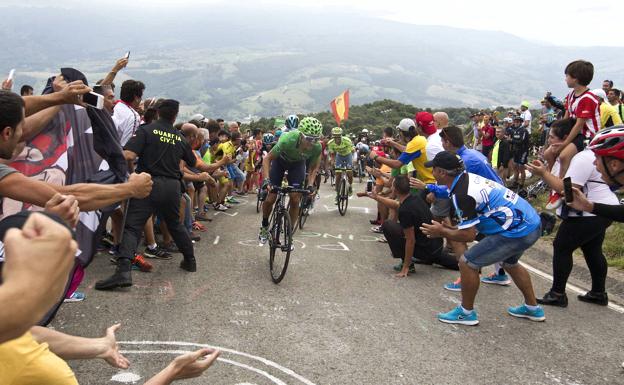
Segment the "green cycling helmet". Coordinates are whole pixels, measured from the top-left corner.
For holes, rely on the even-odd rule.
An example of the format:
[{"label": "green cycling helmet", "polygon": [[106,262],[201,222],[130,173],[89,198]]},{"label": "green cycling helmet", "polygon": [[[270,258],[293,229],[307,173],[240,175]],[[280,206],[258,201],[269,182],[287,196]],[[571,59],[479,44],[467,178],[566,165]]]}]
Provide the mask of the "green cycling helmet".
[{"label": "green cycling helmet", "polygon": [[321,122],[317,119],[313,117],[305,117],[299,122],[298,130],[302,133],[307,136],[315,137],[319,138],[322,134],[322,126]]},{"label": "green cycling helmet", "polygon": [[331,134],[334,136],[338,136],[343,134],[343,132],[342,128],[338,127],[334,127],[333,129],[332,127]]}]

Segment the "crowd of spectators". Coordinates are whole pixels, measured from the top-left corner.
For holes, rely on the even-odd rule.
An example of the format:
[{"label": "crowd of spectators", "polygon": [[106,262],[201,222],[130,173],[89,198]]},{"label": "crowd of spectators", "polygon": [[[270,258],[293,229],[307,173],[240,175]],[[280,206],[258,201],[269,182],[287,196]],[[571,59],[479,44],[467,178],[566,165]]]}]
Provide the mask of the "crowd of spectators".
[{"label": "crowd of spectators", "polygon": [[[227,211],[240,202],[237,197],[258,192],[263,183],[262,160],[269,154],[277,159],[281,134],[297,127],[278,127],[270,132],[241,129],[241,123],[197,114],[187,120],[179,119],[179,102],[173,99],[143,98],[150,86],[132,78],[116,86],[116,75],[125,68],[129,60],[122,57],[106,76],[91,86],[82,72],[66,67],[50,79],[42,95],[34,96],[32,86],[22,85],[19,96],[12,92],[12,80],[3,81],[0,97],[0,195],[3,199],[0,233],[2,240],[0,306],[13,312],[0,312],[0,382],[9,384],[36,383],[76,384],[76,379],[64,360],[101,358],[114,367],[127,368],[130,362],[118,351],[115,334],[121,325],[112,325],[103,337],[90,339],[68,335],[46,328],[61,303],[85,300],[85,294],[76,290],[95,252],[109,253],[116,268],[111,276],[96,283],[96,290],[112,290],[132,286],[132,270],[150,272],[155,260],[183,256],[179,267],[190,274],[198,270],[193,248],[212,220],[208,211]],[[500,111],[483,111],[472,116],[470,136],[443,112],[420,112],[384,129],[377,142],[368,131],[360,133],[355,145],[337,140],[353,154],[353,164],[366,163],[372,189],[357,194],[377,201],[378,216],[370,222],[398,263],[395,267],[397,277],[406,277],[420,265],[437,265],[460,272],[460,278],[444,285],[445,289],[462,293],[461,305],[437,316],[443,322],[476,326],[479,321],[474,304],[480,282],[499,285],[517,284],[524,302],[506,310],[510,315],[541,322],[546,318],[541,305],[569,306],[565,291],[574,249],[581,248],[591,272],[592,288],[578,300],[601,305],[609,303],[605,287],[607,265],[602,249],[606,229],[622,216],[614,190],[622,186],[624,129],[621,92],[607,79],[600,89],[590,90],[594,65],[581,60],[570,63],[564,71],[570,92],[562,101],[548,93],[541,102],[541,114],[533,119],[528,101],[502,115]],[[552,188],[549,204],[562,220],[553,245],[553,288],[537,299],[528,273],[518,260],[542,235],[540,214],[518,193],[526,183],[528,171]],[[156,385],[202,374],[219,356],[219,350],[203,349],[177,357],[146,384]],[[328,177],[334,158],[326,149],[329,138],[322,138],[320,168]],[[84,96],[95,92],[103,100],[101,109],[86,105]],[[571,178],[575,200],[563,200],[564,177]],[[85,214],[97,212],[95,228],[84,224]],[[482,269],[493,264],[492,274],[480,276]],[[335,129],[337,139],[343,132]]]}]

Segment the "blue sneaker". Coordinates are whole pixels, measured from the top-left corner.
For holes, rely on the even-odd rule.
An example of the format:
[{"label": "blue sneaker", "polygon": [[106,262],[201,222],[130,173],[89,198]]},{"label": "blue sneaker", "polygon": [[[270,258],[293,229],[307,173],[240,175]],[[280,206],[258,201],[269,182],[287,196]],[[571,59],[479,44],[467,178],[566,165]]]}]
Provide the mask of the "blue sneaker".
[{"label": "blue sneaker", "polygon": [[488,284],[492,284],[506,286],[510,285],[511,281],[511,280],[507,274],[501,274],[493,273],[488,276],[484,277],[481,278],[481,282]]},{"label": "blue sneaker", "polygon": [[69,298],[65,298],[63,302],[67,303],[74,302],[78,302],[83,301],[86,297],[84,293],[82,292],[75,291]]},{"label": "blue sneaker", "polygon": [[461,290],[461,280],[459,277],[456,281],[449,283],[448,283],[444,285],[444,289],[451,291],[458,292],[462,291]]},{"label": "blue sneaker", "polygon": [[477,314],[474,309],[469,315],[465,315],[460,305],[455,308],[447,313],[439,313],[437,316],[438,320],[445,323],[454,324],[459,324],[473,326],[479,323]]},{"label": "blue sneaker", "polygon": [[545,320],[545,315],[543,309],[539,305],[536,310],[532,310],[528,309],[526,305],[522,305],[517,307],[509,307],[508,312],[511,316],[522,318],[526,318],[530,320],[539,322]]}]

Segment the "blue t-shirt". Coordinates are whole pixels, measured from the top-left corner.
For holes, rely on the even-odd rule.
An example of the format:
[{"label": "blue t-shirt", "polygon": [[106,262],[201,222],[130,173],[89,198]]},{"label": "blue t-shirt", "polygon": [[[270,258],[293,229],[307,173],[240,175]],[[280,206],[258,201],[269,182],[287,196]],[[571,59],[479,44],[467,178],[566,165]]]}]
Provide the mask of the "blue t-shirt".
[{"label": "blue t-shirt", "polygon": [[475,174],[464,172],[456,177],[450,189],[450,195],[458,222],[458,228],[463,229],[475,226],[478,232],[487,235],[499,234],[509,238],[521,238],[533,232],[541,226],[540,216],[530,204],[514,192],[499,184]]},{"label": "blue t-shirt", "polygon": [[[464,145],[461,148],[457,150],[457,154],[462,160],[464,164],[466,172],[478,175],[502,185],[505,185],[498,175],[492,167],[485,156],[481,152],[471,149],[467,149]],[[436,198],[443,199],[448,198],[448,191],[447,187],[443,185],[427,184],[427,189],[431,192],[433,192]]]},{"label": "blue t-shirt", "polygon": [[480,152],[472,149],[467,149],[464,145],[461,148],[457,150],[457,154],[462,160],[468,173],[472,173],[493,181],[500,184],[503,184],[503,182],[490,164],[487,158]]}]

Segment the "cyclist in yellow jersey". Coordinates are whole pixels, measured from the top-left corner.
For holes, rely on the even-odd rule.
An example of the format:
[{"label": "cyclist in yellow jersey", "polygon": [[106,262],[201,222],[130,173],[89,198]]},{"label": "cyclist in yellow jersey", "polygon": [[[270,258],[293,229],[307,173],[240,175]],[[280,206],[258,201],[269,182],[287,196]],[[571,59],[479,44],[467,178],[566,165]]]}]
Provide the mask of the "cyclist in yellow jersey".
[{"label": "cyclist in yellow jersey", "polygon": [[[333,139],[328,142],[327,147],[328,153],[330,154],[332,163],[335,165],[336,171],[336,180],[340,182],[342,175],[343,169],[347,169],[347,175],[349,183],[348,192],[349,190],[349,195],[352,195],[353,171],[353,154],[356,148],[348,137],[342,135],[344,131],[339,127],[334,127],[331,132]],[[336,193],[335,204],[338,204],[338,196],[340,189],[340,183],[336,183]]]}]

